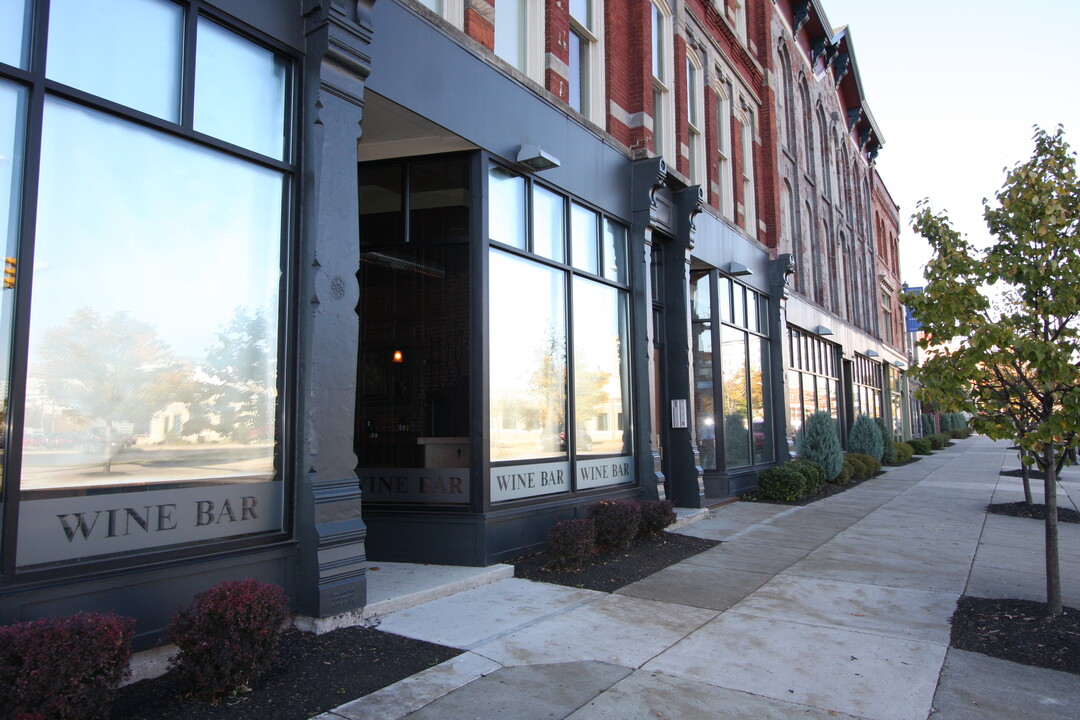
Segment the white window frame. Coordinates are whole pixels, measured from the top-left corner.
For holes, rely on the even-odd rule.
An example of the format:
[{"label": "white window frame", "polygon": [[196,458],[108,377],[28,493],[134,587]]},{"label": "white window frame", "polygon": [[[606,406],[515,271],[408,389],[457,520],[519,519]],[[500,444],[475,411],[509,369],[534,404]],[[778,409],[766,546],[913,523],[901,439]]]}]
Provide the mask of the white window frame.
[{"label": "white window frame", "polygon": [[[544,3],[531,0],[503,0],[503,3],[518,2],[519,40],[524,46],[519,50],[522,55],[517,61],[506,58],[496,52],[499,57],[534,81],[543,84],[543,60],[545,24]],[[498,9],[496,9],[495,41],[498,48],[499,31],[506,29],[500,27]]]},{"label": "white window frame", "polygon": [[[574,15],[569,15],[570,32],[578,36],[583,45],[586,67],[579,80],[581,84],[583,96],[581,114],[594,123],[603,125],[604,115],[604,56],[603,0],[589,0],[589,27],[584,27]],[[572,64],[568,64],[568,68],[572,68]]]},{"label": "white window frame", "polygon": [[719,158],[718,167],[717,186],[719,198],[719,208],[722,216],[734,222],[733,181],[733,175],[731,159],[731,128],[732,108],[730,90],[722,83],[718,83],[715,88],[717,95],[717,145]]},{"label": "white window frame", "polygon": [[[675,129],[674,125],[675,109],[674,96],[672,92],[672,80],[674,73],[673,35],[672,16],[670,9],[663,0],[650,0],[655,11],[650,15],[660,20],[658,28],[651,28],[651,48],[650,65],[656,65],[651,60],[653,56],[659,55],[659,68],[651,67],[654,97],[653,124],[655,154],[671,160],[675,159]],[[658,38],[661,47],[655,48]],[[659,76],[655,73],[658,68],[662,72]]]},{"label": "white window frame", "polygon": [[705,145],[703,129],[705,114],[704,109],[703,70],[695,54],[687,52],[687,76],[686,80],[687,96],[688,155],[689,163],[689,177],[691,184],[702,184],[706,183]]},{"label": "white window frame", "polygon": [[745,0],[732,0],[731,10],[734,28],[739,39],[745,47],[747,44],[747,26]]},{"label": "white window frame", "polygon": [[419,4],[423,5],[445,19],[460,30],[464,30],[464,8],[465,0],[431,0],[430,4],[424,0],[418,0]]}]

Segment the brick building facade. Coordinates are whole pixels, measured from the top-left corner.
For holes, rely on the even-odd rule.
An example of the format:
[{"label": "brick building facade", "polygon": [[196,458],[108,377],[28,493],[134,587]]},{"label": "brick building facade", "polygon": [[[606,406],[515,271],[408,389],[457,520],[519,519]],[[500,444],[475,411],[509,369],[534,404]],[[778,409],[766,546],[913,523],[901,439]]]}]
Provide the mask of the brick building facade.
[{"label": "brick building facade", "polygon": [[[8,251],[24,273],[0,310],[6,355],[0,617],[4,622],[81,609],[114,609],[139,618],[140,645],[152,643],[173,606],[219,579],[248,576],[279,583],[299,613],[328,618],[366,605],[368,560],[487,565],[539,547],[553,522],[580,515],[599,498],[664,497],[693,508],[752,489],[761,470],[786,460],[806,414],[825,409],[837,419],[843,437],[858,413],[882,416],[901,434],[910,432],[897,262],[898,212],[873,164],[884,141],[863,91],[850,29],[832,27],[819,0],[132,0],[89,33],[74,31],[94,19],[80,5],[29,1],[8,18],[24,43],[0,57],[0,144],[19,160],[3,166]],[[81,328],[88,349],[115,344],[144,399],[113,408],[72,395],[55,342],[63,327]],[[215,256],[222,273],[191,275],[184,259]],[[111,171],[94,184],[64,165]],[[120,62],[107,48],[126,47],[147,62]],[[74,292],[88,274],[101,281],[91,296]],[[133,334],[155,342],[124,350]]]}]

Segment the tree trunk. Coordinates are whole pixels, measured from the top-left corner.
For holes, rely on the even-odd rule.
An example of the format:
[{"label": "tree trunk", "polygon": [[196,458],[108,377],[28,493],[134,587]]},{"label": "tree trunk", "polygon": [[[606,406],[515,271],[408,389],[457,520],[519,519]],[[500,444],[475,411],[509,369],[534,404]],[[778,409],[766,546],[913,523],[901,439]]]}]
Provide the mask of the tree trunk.
[{"label": "tree trunk", "polygon": [[1023,485],[1025,500],[1026,503],[1029,507],[1033,505],[1033,500],[1031,492],[1029,466],[1023,462],[1024,456],[1024,451],[1021,450],[1020,454],[1021,466],[1021,474]]},{"label": "tree trunk", "polygon": [[1062,614],[1062,606],[1058,550],[1058,528],[1056,487],[1057,479],[1054,445],[1049,443],[1044,446],[1043,454],[1045,467],[1044,495],[1046,512],[1045,532],[1047,598],[1047,612],[1050,617]]}]

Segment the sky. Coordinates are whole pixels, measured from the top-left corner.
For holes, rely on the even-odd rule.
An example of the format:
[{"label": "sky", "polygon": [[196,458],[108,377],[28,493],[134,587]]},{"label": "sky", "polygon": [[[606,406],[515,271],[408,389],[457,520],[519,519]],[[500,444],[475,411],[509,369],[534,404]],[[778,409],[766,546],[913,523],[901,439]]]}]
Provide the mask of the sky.
[{"label": "sky", "polygon": [[1080,150],[1080,82],[1080,3],[1075,0],[907,0],[899,4],[874,0],[820,0],[828,20],[834,28],[849,25],[863,92],[885,140],[876,165],[895,202],[900,206],[900,248],[902,280],[913,286],[923,285],[922,266],[932,257],[927,243],[909,228],[917,201],[927,197],[936,211],[946,211],[955,227],[980,248],[992,241],[983,220],[983,198],[992,199],[1005,181],[1005,170],[1032,157],[1034,125],[1053,130],[1060,123],[1073,150]]}]

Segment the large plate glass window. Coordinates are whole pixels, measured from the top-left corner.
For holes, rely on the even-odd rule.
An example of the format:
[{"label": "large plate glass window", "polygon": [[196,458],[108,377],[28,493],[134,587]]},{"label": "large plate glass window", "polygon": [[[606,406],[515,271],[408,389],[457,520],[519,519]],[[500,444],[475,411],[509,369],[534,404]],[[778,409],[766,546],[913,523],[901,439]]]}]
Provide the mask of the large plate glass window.
[{"label": "large plate glass window", "polygon": [[[53,94],[45,98],[42,119],[25,401],[19,412],[22,425],[19,526],[16,556],[20,568],[279,531],[284,527],[284,492],[278,467],[281,256],[287,230],[285,199],[291,195],[292,167],[285,162],[290,61],[205,18],[185,24],[184,13],[195,10],[161,0],[121,0],[104,13],[94,3],[54,0],[50,5],[46,76],[95,97],[78,105]],[[183,57],[191,51],[204,74],[242,67],[244,83],[226,73],[214,80],[183,77]],[[142,122],[144,113],[178,124],[170,134]],[[181,87],[195,83],[194,111],[183,106]],[[241,145],[253,153],[225,152],[229,145]]]},{"label": "large plate glass window", "polygon": [[807,417],[817,411],[827,411],[839,422],[843,423],[843,414],[840,404],[840,371],[836,358],[836,346],[817,336],[794,327],[788,327],[788,344],[790,360],[787,385],[789,442],[793,449],[795,440]]},{"label": "large plate glass window", "polygon": [[691,293],[694,349],[693,356],[695,391],[695,426],[702,467],[706,470],[729,470],[773,462],[774,458],[769,373],[770,346],[767,336],[767,297],[712,270],[695,270],[691,275]]},{"label": "large plate glass window", "polygon": [[[489,253],[489,371],[491,498],[494,502],[633,482],[630,411],[629,360],[629,307],[626,227],[591,208],[493,164],[488,172],[488,229],[492,246]],[[531,200],[531,208],[517,202],[518,198]]]}]

